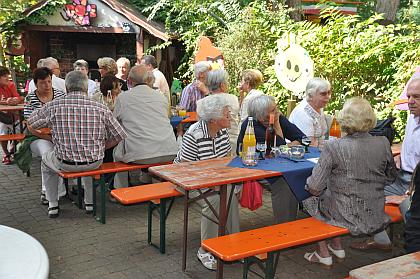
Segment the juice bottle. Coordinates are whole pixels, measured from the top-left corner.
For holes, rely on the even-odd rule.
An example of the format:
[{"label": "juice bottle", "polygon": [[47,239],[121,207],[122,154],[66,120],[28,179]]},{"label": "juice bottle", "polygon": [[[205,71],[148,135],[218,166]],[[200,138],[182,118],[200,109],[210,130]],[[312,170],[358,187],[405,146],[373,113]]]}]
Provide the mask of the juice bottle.
[{"label": "juice bottle", "polygon": [[245,134],[243,140],[242,148],[243,146],[242,152],[243,154],[250,153],[255,153],[256,147],[256,139],[253,124],[253,119],[252,117],[248,117],[248,122]]}]

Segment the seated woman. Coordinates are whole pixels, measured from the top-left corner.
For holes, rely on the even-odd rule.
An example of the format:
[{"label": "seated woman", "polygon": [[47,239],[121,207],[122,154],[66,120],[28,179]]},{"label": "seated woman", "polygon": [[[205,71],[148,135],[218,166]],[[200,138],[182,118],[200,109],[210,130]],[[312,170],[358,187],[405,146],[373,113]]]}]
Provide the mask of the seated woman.
[{"label": "seated woman", "polygon": [[[292,145],[296,144],[300,144],[301,139],[305,136],[296,126],[288,121],[286,117],[281,114],[277,109],[274,97],[266,95],[260,95],[250,100],[248,106],[248,113],[253,119],[254,129],[257,143],[265,141],[265,133],[269,123],[269,115],[273,113],[276,115],[275,118],[274,128],[276,133],[276,146],[282,145],[286,144],[286,139],[290,140]],[[259,181],[271,191],[272,205],[274,216],[274,220],[277,224],[290,221],[295,220],[298,206],[298,202],[283,177],[264,180]],[[242,144],[248,121],[248,119],[242,123],[238,139],[238,147]]]},{"label": "seated woman", "polygon": [[[312,174],[307,180],[306,189],[315,196],[302,202],[310,215],[326,223],[348,229],[352,235],[369,235],[381,231],[388,225],[390,218],[384,211],[385,198],[384,193],[384,187],[395,179],[396,169],[389,142],[385,137],[374,137],[368,133],[376,124],[376,116],[368,101],[361,98],[350,98],[344,105],[338,117],[338,121],[345,136],[339,139],[327,142],[320,156],[318,163],[314,168]],[[326,241],[318,242],[318,250],[314,252],[305,254],[305,259],[311,262],[316,262],[328,266],[332,266],[332,258],[329,252],[341,259],[346,257],[339,237],[333,239],[329,245]]]},{"label": "seated woman", "polygon": [[[248,103],[251,99],[260,95],[264,94],[263,92],[257,89],[263,82],[263,77],[262,73],[258,70],[254,69],[248,69],[243,71],[242,75],[242,79],[239,87],[240,97],[240,119],[241,123],[247,119],[248,115]],[[246,92],[246,97],[245,95]]]},{"label": "seated woman", "polygon": [[331,97],[331,85],[327,80],[315,77],[309,81],[306,87],[305,93],[306,97],[296,106],[289,117],[289,121],[294,124],[307,136],[312,138],[312,139],[321,137],[325,138],[328,132],[328,122],[327,117],[324,113],[323,110],[328,103]]},{"label": "seated woman", "polygon": [[118,78],[112,75],[108,74],[107,73],[102,79],[100,83],[100,92],[95,93],[92,97],[92,99],[101,103],[105,105],[112,111],[114,110],[115,100],[117,96],[121,93],[120,83]]},{"label": "seated woman", "polygon": [[226,71],[222,69],[216,69],[208,72],[206,78],[206,84],[211,94],[220,94],[225,100],[225,104],[229,106],[231,119],[230,120],[230,126],[228,130],[231,145],[232,149],[232,156],[234,152],[235,152],[239,130],[239,105],[238,98],[234,95],[227,93],[229,90],[229,77]]},{"label": "seated woman", "polygon": [[[219,94],[215,94],[204,98],[197,101],[197,113],[199,117],[199,121],[193,124],[184,135],[181,149],[175,158],[174,163],[193,161],[198,161],[229,156],[231,151],[231,147],[227,130],[230,126],[230,113],[229,108],[223,95]],[[201,227],[201,241],[218,236],[218,225],[209,219],[216,219],[208,204],[210,203],[218,213],[219,207],[219,195],[213,195],[207,198],[208,203],[203,200],[198,201],[202,208]],[[239,214],[237,196],[233,194],[226,226],[230,233],[234,233],[239,232]],[[217,262],[211,253],[206,253],[204,249],[200,247],[197,253],[198,258],[207,269],[216,270]],[[199,196],[198,192],[194,191],[189,195],[194,196]],[[232,189],[228,186],[228,195]]]},{"label": "seated woman", "polygon": [[[33,79],[36,86],[36,90],[28,93],[24,110],[24,115],[25,119],[30,117],[34,110],[39,109],[52,100],[65,96],[65,93],[52,87],[52,71],[48,68],[42,67],[34,70],[33,75]],[[30,149],[33,155],[41,158],[43,154],[53,149],[53,143],[50,135],[43,134],[36,130],[29,130],[36,137],[31,137],[30,140],[34,140],[30,144]],[[41,204],[48,205],[48,200],[46,199],[45,192],[46,191],[43,179],[42,178],[41,200]],[[60,197],[66,194],[64,183],[59,183],[59,190],[58,192]]]}]

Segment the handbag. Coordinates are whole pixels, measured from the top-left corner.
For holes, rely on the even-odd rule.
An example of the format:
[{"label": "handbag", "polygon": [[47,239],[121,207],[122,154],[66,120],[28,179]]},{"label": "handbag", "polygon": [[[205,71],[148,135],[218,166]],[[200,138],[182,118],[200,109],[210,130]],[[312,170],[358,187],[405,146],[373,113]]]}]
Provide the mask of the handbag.
[{"label": "handbag", "polygon": [[8,113],[7,113],[0,111],[0,122],[4,123],[5,124],[9,125],[13,124],[13,117]]},{"label": "handbag", "polygon": [[369,133],[374,136],[385,136],[392,145],[392,143],[397,133],[395,129],[392,124],[394,122],[395,118],[396,117],[389,117],[385,119],[377,121],[377,124]]},{"label": "handbag", "polygon": [[242,194],[241,198],[240,203],[242,207],[247,208],[253,211],[257,209],[262,206],[262,195],[263,191],[262,187],[260,183],[254,180],[255,181],[247,181],[243,183]]}]

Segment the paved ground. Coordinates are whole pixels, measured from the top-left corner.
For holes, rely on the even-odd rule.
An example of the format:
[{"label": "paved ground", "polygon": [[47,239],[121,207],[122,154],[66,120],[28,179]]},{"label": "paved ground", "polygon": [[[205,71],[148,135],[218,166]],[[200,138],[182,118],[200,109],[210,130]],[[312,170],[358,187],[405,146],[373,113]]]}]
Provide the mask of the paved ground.
[{"label": "paved ground", "polygon": [[[6,166],[0,165],[0,224],[16,228],[30,234],[41,242],[47,251],[50,261],[50,278],[100,278],[104,279],[113,278],[215,278],[215,273],[207,270],[198,262],[195,255],[200,242],[200,215],[197,207],[190,214],[188,262],[187,273],[182,274],[181,267],[182,203],[177,201],[168,220],[167,235],[167,252],[164,256],[146,243],[147,233],[146,205],[126,206],[108,203],[108,216],[106,225],[100,224],[80,210],[67,199],[60,201],[61,212],[59,218],[50,220],[47,216],[47,207],[39,204],[40,188],[40,175],[39,162],[34,162],[31,170],[32,176],[28,178],[14,165]],[[390,258],[392,253],[373,252],[369,253],[357,252],[346,248],[347,258],[343,263],[334,263],[332,270],[326,270],[316,265],[307,263],[303,258],[304,251],[313,251],[314,245],[283,251],[277,271],[277,278],[345,278],[352,269]],[[272,215],[270,197],[265,193],[263,207],[253,212],[246,210],[241,210],[241,228],[245,230],[271,224]],[[241,264],[237,263],[225,267],[225,278],[241,278]],[[401,234],[396,232],[396,246],[392,254],[401,255]],[[347,247],[351,239],[347,236],[344,241]],[[154,231],[154,235],[158,237],[158,231]],[[400,226],[396,231],[403,231]]]}]

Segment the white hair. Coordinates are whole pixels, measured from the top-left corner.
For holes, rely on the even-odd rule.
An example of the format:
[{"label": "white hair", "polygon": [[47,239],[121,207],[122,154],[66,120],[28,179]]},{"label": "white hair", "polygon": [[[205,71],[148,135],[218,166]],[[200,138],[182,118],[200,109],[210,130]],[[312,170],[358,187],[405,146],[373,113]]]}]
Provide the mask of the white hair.
[{"label": "white hair", "polygon": [[121,62],[126,65],[128,70],[130,69],[131,65],[130,60],[125,57],[121,57],[117,59],[116,63],[119,64]]},{"label": "white hair", "polygon": [[310,79],[306,87],[305,93],[306,95],[306,99],[309,100],[310,98],[323,91],[329,91],[331,88],[330,82],[329,81],[322,78],[317,77]]},{"label": "white hair", "polygon": [[44,59],[43,58],[42,66],[45,67],[46,67],[52,70],[53,69],[56,67],[60,67],[59,66],[58,60],[52,57],[48,57]]},{"label": "white hair", "polygon": [[258,96],[251,99],[248,103],[248,115],[253,117],[253,119],[258,120],[263,119],[263,120],[267,119],[268,111],[270,107],[270,106],[275,105],[275,98],[272,96],[267,95],[263,94],[263,95]]},{"label": "white hair", "polygon": [[200,74],[210,70],[210,64],[206,61],[198,61],[194,66],[194,73],[196,78],[200,78],[199,77]]},{"label": "white hair", "polygon": [[226,103],[224,96],[223,96],[219,94],[214,94],[201,99],[197,101],[197,113],[200,119],[207,121],[219,119],[223,117],[223,109],[230,106]]},{"label": "white hair", "polygon": [[68,93],[69,92],[75,92],[73,91],[85,92],[87,95],[88,89],[88,79],[86,75],[79,71],[70,71],[66,76],[65,81],[65,85]]},{"label": "white hair", "polygon": [[225,70],[221,69],[216,69],[218,70],[212,70],[208,72],[206,79],[206,84],[210,92],[217,90],[220,88],[222,83],[228,83],[229,78],[228,74]]}]

